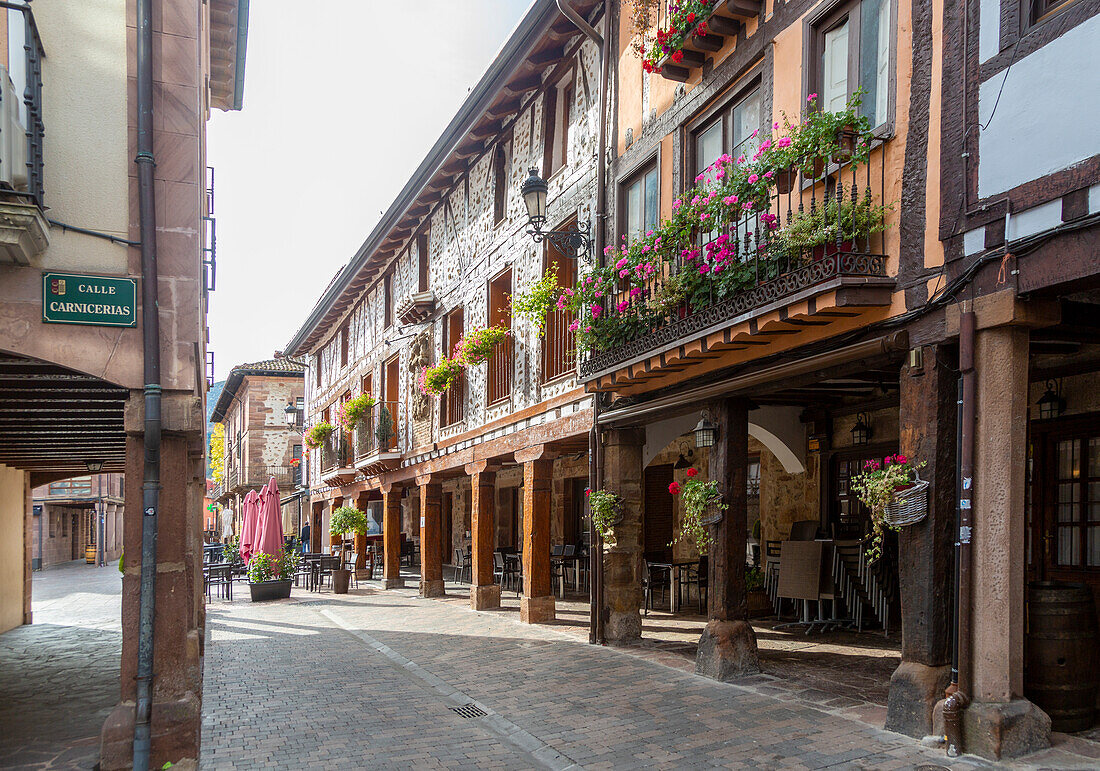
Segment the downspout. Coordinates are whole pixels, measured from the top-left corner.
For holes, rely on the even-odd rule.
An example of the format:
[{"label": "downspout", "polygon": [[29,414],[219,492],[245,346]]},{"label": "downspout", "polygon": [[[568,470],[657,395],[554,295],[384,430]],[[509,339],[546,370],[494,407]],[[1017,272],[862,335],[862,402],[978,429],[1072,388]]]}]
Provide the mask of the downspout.
[{"label": "downspout", "polygon": [[953,681],[948,690],[943,712],[947,754],[954,758],[966,751],[962,731],[962,711],[969,705],[970,679],[971,617],[970,598],[974,443],[976,429],[974,348],[975,326],[975,314],[969,309],[961,312],[959,341],[960,379],[959,480],[957,516],[958,528],[957,532],[955,634],[953,657]]},{"label": "downspout", "polygon": [[[600,51],[600,73],[598,107],[599,111],[596,168],[596,217],[594,237],[597,264],[601,264],[603,245],[606,239],[606,147],[611,26],[611,0],[604,0],[602,15],[605,35],[601,36],[580,14],[563,0],[556,0],[557,7],[581,32],[598,46]],[[604,644],[603,623],[603,543],[590,516],[589,582],[590,586],[590,620],[589,643]],[[590,490],[601,490],[603,450],[598,422],[600,404],[599,393],[593,393],[593,422],[590,431]]]},{"label": "downspout", "polygon": [[133,766],[136,771],[148,771],[150,763],[152,686],[154,655],[156,552],[160,482],[161,420],[160,342],[154,186],[153,121],[152,0],[137,0],[137,154],[135,159],[138,169],[142,289],[142,326],[144,365],[144,412],[142,510],[142,533],[136,698],[133,750]]}]

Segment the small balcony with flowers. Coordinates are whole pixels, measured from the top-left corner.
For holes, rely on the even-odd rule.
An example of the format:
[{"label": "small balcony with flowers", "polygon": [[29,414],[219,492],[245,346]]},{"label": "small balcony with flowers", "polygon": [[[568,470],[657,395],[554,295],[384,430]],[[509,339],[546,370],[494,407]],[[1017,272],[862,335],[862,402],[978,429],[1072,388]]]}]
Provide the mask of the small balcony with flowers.
[{"label": "small balcony with flowers", "polygon": [[351,435],[341,427],[325,421],[317,422],[305,432],[304,442],[308,450],[320,450],[319,476],[322,483],[330,485],[342,485],[353,481],[357,473],[352,462]]},{"label": "small balcony with flowers", "polygon": [[614,391],[628,395],[666,386],[735,364],[787,350],[885,318],[892,310],[896,268],[887,253],[896,207],[882,196],[886,186],[883,143],[868,131],[868,121],[860,116],[858,95],[842,112],[819,112],[812,96],[801,124],[776,123],[767,135],[761,135],[752,157],[723,155],[696,178],[695,185],[673,203],[671,217],[640,237],[606,248],[601,266],[581,278],[574,287],[564,287],[547,310],[571,311],[581,360],[580,379],[590,391]]},{"label": "small balcony with flowers", "polygon": [[367,478],[395,468],[401,463],[402,455],[399,446],[400,431],[398,426],[399,406],[398,401],[376,401],[367,393],[347,401],[344,406],[345,420],[354,430],[354,467]]},{"label": "small balcony with flowers", "polygon": [[645,71],[658,74],[669,80],[685,82],[701,71],[709,58],[725,49],[739,33],[751,31],[747,27],[758,23],[764,12],[764,0],[638,0],[635,4],[634,25],[641,38],[638,49]]}]

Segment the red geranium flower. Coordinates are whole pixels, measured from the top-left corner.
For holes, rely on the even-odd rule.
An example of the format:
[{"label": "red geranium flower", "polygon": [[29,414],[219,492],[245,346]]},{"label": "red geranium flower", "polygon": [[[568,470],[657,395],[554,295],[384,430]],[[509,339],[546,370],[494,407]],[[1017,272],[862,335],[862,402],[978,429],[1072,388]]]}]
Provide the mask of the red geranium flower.
[{"label": "red geranium flower", "polygon": [[680,50],[678,50],[673,53],[671,57],[674,62],[678,63],[682,61],[683,57],[683,52]]},{"label": "red geranium flower", "polygon": [[680,493],[681,489],[679,483],[674,481],[669,486],[669,490],[670,494],[677,495]]},{"label": "red geranium flower", "polygon": [[687,22],[689,23],[694,22],[695,18],[695,14],[692,12],[687,15]]},{"label": "red geranium flower", "polygon": [[590,488],[586,488],[584,492],[585,492],[586,497],[590,496],[591,490]]},{"label": "red geranium flower", "polygon": [[896,459],[899,464],[903,464],[907,463],[907,456],[901,455],[900,454],[896,456]]},{"label": "red geranium flower", "polygon": [[698,474],[698,470],[693,467],[687,468],[686,475],[687,477],[692,478]]}]

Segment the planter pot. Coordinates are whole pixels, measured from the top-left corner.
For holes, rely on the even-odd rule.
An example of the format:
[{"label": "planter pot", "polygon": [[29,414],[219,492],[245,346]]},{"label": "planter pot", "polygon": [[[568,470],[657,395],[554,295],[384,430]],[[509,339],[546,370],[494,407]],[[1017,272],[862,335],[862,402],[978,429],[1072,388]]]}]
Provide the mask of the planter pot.
[{"label": "planter pot", "polygon": [[279,580],[260,582],[249,582],[251,596],[251,600],[255,602],[289,598],[291,593],[292,580]]},{"label": "planter pot", "polygon": [[837,131],[836,140],[838,150],[833,153],[832,158],[833,162],[840,164],[849,161],[854,153],[858,137],[857,133],[852,126],[847,126]]},{"label": "planter pot", "polygon": [[762,590],[753,590],[747,592],[747,614],[749,618],[754,618],[771,615],[774,611],[769,600],[766,592]]},{"label": "planter pot", "polygon": [[921,521],[927,515],[927,490],[930,484],[918,477],[913,484],[895,487],[894,500],[885,507],[883,518],[887,525],[895,528],[914,524]]},{"label": "planter pot", "polygon": [[792,166],[790,168],[778,170],[775,175],[774,180],[778,194],[783,195],[789,194],[796,187],[797,171],[796,167]]},{"label": "planter pot", "polygon": [[335,594],[344,594],[348,593],[351,574],[351,571],[347,569],[337,569],[332,572],[333,580],[333,589]]}]

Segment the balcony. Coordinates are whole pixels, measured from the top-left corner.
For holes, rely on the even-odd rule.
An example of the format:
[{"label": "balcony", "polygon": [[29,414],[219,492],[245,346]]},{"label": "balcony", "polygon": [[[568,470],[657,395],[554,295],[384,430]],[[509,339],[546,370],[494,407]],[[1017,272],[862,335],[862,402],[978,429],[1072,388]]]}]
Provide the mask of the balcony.
[{"label": "balcony", "polygon": [[747,216],[716,222],[713,231],[692,234],[693,249],[668,260],[643,289],[637,305],[623,290],[603,299],[601,321],[611,319],[611,332],[581,360],[580,377],[590,391],[643,392],[726,366],[782,350],[886,317],[896,282],[887,272],[886,236],[891,223],[880,196],[885,184],[881,145],[875,143],[868,161],[857,168],[833,163],[806,178],[793,172],[782,194],[773,189],[768,205]]},{"label": "balcony", "polygon": [[352,464],[351,443],[349,436],[338,428],[326,440],[321,448],[321,479],[323,483],[340,485],[349,483],[354,480],[357,472]]},{"label": "balcony", "polygon": [[0,190],[0,264],[33,265],[48,246],[48,225],[45,217],[43,147],[44,126],[42,118],[42,61],[44,53],[31,10],[29,6],[8,11],[8,38],[23,51],[23,60],[11,69],[0,67]]},{"label": "balcony", "polygon": [[402,458],[399,448],[400,425],[398,421],[399,413],[398,402],[394,401],[377,402],[372,408],[369,416],[355,428],[355,468],[368,477],[396,468]]},{"label": "balcony", "polygon": [[697,22],[694,26],[696,30],[702,22],[706,22],[706,32],[702,34],[698,32],[688,35],[681,50],[682,58],[678,63],[673,61],[670,56],[666,56],[657,64],[663,77],[672,81],[684,82],[690,79],[694,71],[701,71],[707,61],[708,55],[720,51],[726,44],[729,38],[735,37],[747,23],[762,16],[763,3],[758,0],[719,0],[710,16]]}]

